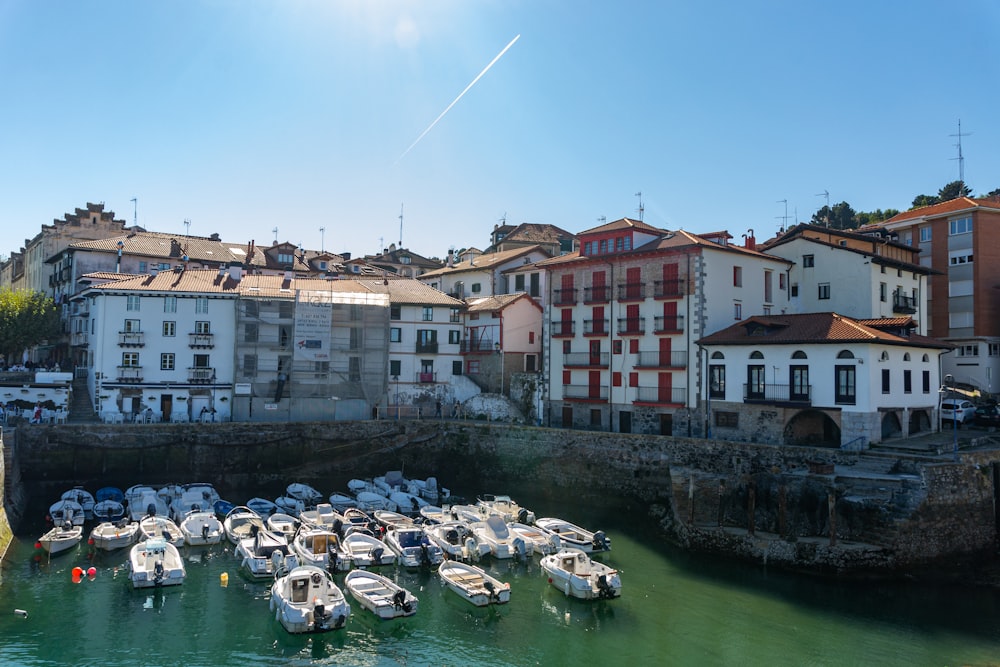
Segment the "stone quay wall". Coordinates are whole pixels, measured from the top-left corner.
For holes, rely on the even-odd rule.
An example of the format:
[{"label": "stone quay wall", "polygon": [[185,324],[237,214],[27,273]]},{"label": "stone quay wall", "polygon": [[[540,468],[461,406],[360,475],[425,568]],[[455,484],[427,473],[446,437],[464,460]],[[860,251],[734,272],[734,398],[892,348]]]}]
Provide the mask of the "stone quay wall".
[{"label": "stone quay wall", "polygon": [[[423,420],[269,424],[60,425],[19,427],[13,454],[17,470],[6,477],[49,497],[79,483],[90,487],[205,481],[224,489],[273,488],[293,478],[325,489],[342,487],[349,478],[374,476],[398,468],[411,477],[434,476],[452,488],[493,489],[536,483],[540,495],[573,496],[592,502],[614,498],[653,516],[670,539],[691,550],[713,552],[763,563],[821,572],[888,575],[943,566],[993,553],[997,534],[995,503],[1000,475],[1000,452],[967,452],[958,460],[654,436],[541,428],[472,421]],[[22,496],[8,488],[7,502]]]}]

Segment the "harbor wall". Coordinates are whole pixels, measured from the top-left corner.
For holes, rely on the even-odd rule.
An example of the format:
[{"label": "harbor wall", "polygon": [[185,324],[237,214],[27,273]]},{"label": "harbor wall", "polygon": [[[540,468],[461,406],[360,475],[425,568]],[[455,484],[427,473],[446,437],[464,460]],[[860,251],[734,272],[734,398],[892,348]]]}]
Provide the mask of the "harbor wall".
[{"label": "harbor wall", "polygon": [[613,497],[653,518],[671,540],[691,550],[712,552],[764,563],[822,572],[890,575],[925,568],[952,568],[956,562],[993,555],[998,530],[995,510],[1000,452],[964,452],[957,460],[653,436],[552,429],[481,422],[424,420],[266,424],[52,425],[20,427],[15,448],[18,482],[49,498],[78,483],[90,488],[202,481],[227,489],[281,489],[289,480],[306,481],[323,490],[345,489],[347,480],[401,469],[410,477],[436,476],[443,485],[478,492],[503,492],[509,487],[531,485],[539,497],[579,497],[593,502]]}]

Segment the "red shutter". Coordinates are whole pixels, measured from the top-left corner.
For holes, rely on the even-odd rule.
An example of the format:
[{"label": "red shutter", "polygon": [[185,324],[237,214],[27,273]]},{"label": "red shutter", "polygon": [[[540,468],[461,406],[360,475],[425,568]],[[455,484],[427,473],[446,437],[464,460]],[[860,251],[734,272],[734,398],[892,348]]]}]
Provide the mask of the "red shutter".
[{"label": "red shutter", "polygon": [[567,385],[571,384],[571,371],[565,369],[562,373],[562,384]]},{"label": "red shutter", "polygon": [[662,367],[671,365],[671,349],[672,339],[668,337],[661,337],[659,340],[659,365]]},{"label": "red shutter", "polygon": [[639,338],[633,338],[629,340],[629,352],[635,354],[639,352]]},{"label": "red shutter", "polygon": [[621,372],[613,372],[612,379],[612,383],[614,387],[621,387],[622,383],[622,376]]},{"label": "red shutter", "polygon": [[658,373],[658,402],[663,403],[668,403],[672,402],[672,373]]},{"label": "red shutter", "polygon": [[639,387],[638,376],[638,372],[629,372],[629,387]]}]

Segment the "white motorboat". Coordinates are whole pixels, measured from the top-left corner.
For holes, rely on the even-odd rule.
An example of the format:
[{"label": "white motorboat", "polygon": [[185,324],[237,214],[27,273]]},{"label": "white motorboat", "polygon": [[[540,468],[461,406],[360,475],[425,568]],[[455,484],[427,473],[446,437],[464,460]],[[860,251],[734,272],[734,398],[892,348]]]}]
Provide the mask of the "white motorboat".
[{"label": "white motorboat", "polygon": [[296,518],[282,512],[276,512],[265,518],[265,526],[268,530],[285,538],[286,542],[290,543],[294,536],[300,525],[300,521]]},{"label": "white motorboat", "polygon": [[360,528],[368,528],[374,533],[377,529],[379,525],[373,515],[359,508],[347,508],[342,514],[345,532],[351,527]]},{"label": "white motorboat", "polygon": [[361,568],[374,566],[391,565],[396,561],[396,555],[385,542],[373,536],[357,532],[344,537],[340,546],[340,552],[353,566]]},{"label": "white motorboat", "polygon": [[612,599],[621,595],[621,581],[617,571],[602,563],[592,560],[587,553],[575,548],[564,548],[556,553],[542,557],[540,563],[541,567],[548,576],[548,582],[568,596],[586,600],[597,599]]},{"label": "white motorboat", "polygon": [[586,553],[605,551],[611,550],[610,539],[601,531],[591,532],[567,521],[558,518],[544,517],[536,520],[535,525],[559,537],[562,546],[578,548]]},{"label": "white motorboat", "polygon": [[413,615],[417,611],[418,599],[411,592],[385,577],[370,571],[360,570],[353,570],[345,576],[345,586],[352,596],[364,607],[380,618],[386,620],[394,618]]},{"label": "white motorboat", "polygon": [[323,494],[308,484],[296,482],[289,484],[286,488],[286,495],[300,501],[305,504],[305,509],[310,509],[314,507],[319,503],[323,501]]},{"label": "white motorboat", "polygon": [[180,484],[172,483],[162,487],[157,490],[157,494],[167,507],[169,512],[174,508],[175,501],[179,500],[184,492],[184,486]]},{"label": "white motorboat", "polygon": [[347,509],[357,507],[357,500],[353,497],[342,493],[334,492],[328,498],[330,505],[337,511],[342,513]]},{"label": "white motorboat", "polygon": [[258,496],[247,501],[246,506],[254,511],[263,518],[267,517],[278,510],[277,505],[272,501]]},{"label": "white motorboat", "polygon": [[442,549],[428,538],[421,527],[412,527],[392,528],[387,531],[383,540],[396,555],[398,563],[405,567],[435,566],[441,564],[444,559],[444,554]]},{"label": "white motorboat", "polygon": [[260,578],[273,578],[283,566],[290,570],[299,564],[297,557],[293,554],[285,538],[265,529],[254,532],[252,536],[242,539],[234,550],[235,557],[240,561],[240,565],[251,577]]},{"label": "white motorboat", "polygon": [[178,550],[174,545],[161,538],[151,538],[132,546],[129,559],[130,565],[130,578],[134,588],[147,588],[182,584],[186,575],[185,566]]},{"label": "white motorboat", "polygon": [[517,557],[523,560],[528,554],[528,548],[524,540],[518,536],[513,535],[510,531],[507,524],[501,516],[494,514],[483,521],[472,523],[470,527],[480,542],[489,545],[490,553],[494,558],[503,559]]},{"label": "white motorboat", "polygon": [[436,524],[452,520],[450,509],[435,505],[427,505],[421,507],[419,513],[425,524]]},{"label": "white motorboat", "polygon": [[488,515],[482,507],[476,505],[460,504],[450,505],[450,512],[452,520],[458,520],[470,523],[484,520]]},{"label": "white motorboat", "polygon": [[455,560],[470,561],[478,561],[482,557],[490,553],[490,545],[481,543],[465,521],[446,521],[446,522],[425,527],[425,531],[429,538],[446,553],[448,558]]},{"label": "white motorboat", "polygon": [[210,509],[221,497],[213,485],[208,483],[190,483],[184,485],[184,493],[191,494],[200,493],[203,499],[208,501]]},{"label": "white motorboat", "polygon": [[276,498],[274,502],[276,506],[276,511],[280,511],[291,515],[297,517],[308,508],[306,503],[300,499],[287,495],[283,495]]},{"label": "white motorboat", "polygon": [[94,495],[87,491],[81,486],[76,486],[62,494],[61,499],[74,501],[80,504],[85,514],[85,518],[89,520],[94,518],[93,513],[95,502]]},{"label": "white motorboat", "polygon": [[373,491],[364,490],[357,493],[356,497],[357,503],[357,507],[365,511],[385,510],[394,511],[398,509],[397,505],[387,497]]},{"label": "white motorboat", "polygon": [[487,606],[491,604],[503,604],[510,601],[510,585],[499,581],[478,567],[458,561],[447,561],[442,563],[438,570],[439,577],[446,586],[467,601],[477,606]]},{"label": "white motorboat", "polygon": [[191,546],[199,546],[219,544],[225,535],[225,531],[222,523],[212,510],[196,510],[189,513],[182,520],[179,527],[187,544]]},{"label": "white motorboat", "polygon": [[398,512],[413,515],[418,515],[422,507],[431,504],[419,496],[402,491],[393,491],[389,496],[390,501],[394,502],[397,506]]},{"label": "white motorboat", "polygon": [[410,493],[420,496],[429,502],[434,503],[439,503],[450,498],[450,490],[439,486],[435,477],[429,477],[424,480],[410,480],[406,490]]},{"label": "white motorboat", "polygon": [[109,498],[95,502],[93,513],[94,519],[100,522],[116,522],[125,517],[125,507],[122,502],[114,499]]},{"label": "white motorboat", "polygon": [[39,544],[50,556],[65,552],[73,548],[81,542],[83,533],[83,529],[81,525],[75,525],[70,522],[64,522],[53,527],[37,540]]},{"label": "white motorboat", "polygon": [[391,528],[396,528],[411,527],[415,525],[414,519],[397,512],[386,510],[376,510],[372,513],[376,521],[387,530]]},{"label": "white motorboat", "polygon": [[186,516],[192,512],[214,512],[214,504],[218,499],[216,493],[214,497],[211,493],[203,488],[186,488],[180,497],[173,502],[171,506],[172,517],[175,522],[180,524]]},{"label": "white motorboat", "polygon": [[561,541],[558,536],[536,526],[531,526],[517,522],[510,522],[508,527],[512,534],[519,536],[533,553],[543,556],[557,552],[561,546]]},{"label": "white motorboat", "polygon": [[328,503],[319,503],[315,508],[301,511],[298,516],[303,525],[307,525],[324,528],[335,531],[339,529],[338,521],[343,525],[343,518],[339,513],[335,511],[332,505]]},{"label": "white motorboat", "polygon": [[255,529],[258,530],[265,528],[264,522],[261,516],[247,506],[236,506],[226,516],[223,522],[224,530],[229,541],[234,545],[238,544],[241,540],[251,536],[251,531]]},{"label": "white motorboat", "polygon": [[405,489],[408,481],[403,475],[401,471],[388,471],[386,475],[373,478],[374,491],[388,497],[395,491],[401,491]]},{"label": "white motorboat", "polygon": [[82,526],[86,518],[84,511],[81,505],[74,500],[68,499],[61,499],[51,505],[49,509],[48,516],[55,526],[61,526],[68,522],[74,525]]},{"label": "white motorboat", "polygon": [[277,620],[288,632],[293,634],[331,631],[345,626],[350,613],[350,608],[342,591],[334,582],[330,574],[321,568],[309,565],[300,565],[277,577],[271,589],[270,608],[275,614]]},{"label": "white motorboat", "polygon": [[339,538],[337,534],[328,529],[303,526],[296,534],[291,545],[294,552],[298,557],[300,565],[310,565],[326,569],[333,567],[332,569],[338,569],[338,556]]},{"label": "white motorboat", "polygon": [[98,550],[111,551],[129,546],[138,541],[140,533],[140,528],[137,522],[122,519],[116,522],[103,522],[94,527],[90,534],[90,541]]},{"label": "white motorboat", "polygon": [[146,516],[139,521],[140,533],[140,538],[146,540],[159,538],[164,540],[177,547],[182,546],[185,542],[185,536],[178,525],[170,519],[164,516]]},{"label": "white motorboat", "polygon": [[131,520],[138,521],[147,516],[152,516],[169,517],[169,510],[168,506],[162,497],[155,491],[147,487],[148,490],[143,491],[138,495],[129,497],[127,509]]},{"label": "white motorboat", "polygon": [[535,522],[535,514],[526,508],[522,507],[508,495],[493,495],[485,494],[478,499],[477,505],[483,509],[486,515],[497,514],[504,518],[505,522],[518,522],[529,525]]},{"label": "white motorboat", "polygon": [[349,493],[355,496],[361,492],[377,492],[373,482],[369,480],[351,479],[348,483],[348,487]]}]

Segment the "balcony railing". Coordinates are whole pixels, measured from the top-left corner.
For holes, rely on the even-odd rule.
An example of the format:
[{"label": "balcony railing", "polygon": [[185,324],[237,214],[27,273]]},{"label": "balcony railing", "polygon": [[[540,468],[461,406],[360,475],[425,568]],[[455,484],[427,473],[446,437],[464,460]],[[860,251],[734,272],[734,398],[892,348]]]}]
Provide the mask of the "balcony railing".
[{"label": "balcony railing", "polygon": [[684,316],[678,315],[676,316],[658,316],[654,317],[654,333],[681,332],[684,330]]},{"label": "balcony railing", "polygon": [[687,366],[687,351],[681,351],[663,352],[655,351],[639,351],[635,366],[637,368],[683,368]]},{"label": "balcony railing", "polygon": [[563,398],[570,399],[599,400],[607,400],[608,394],[608,387],[605,385],[563,385]]},{"label": "balcony railing", "polygon": [[554,302],[555,305],[568,305],[575,304],[577,300],[577,288],[566,288],[564,289],[557,289],[553,290]]},{"label": "balcony railing", "polygon": [[215,369],[208,367],[195,367],[188,369],[188,379],[190,383],[197,384],[205,384],[213,382],[215,379]]},{"label": "balcony railing", "polygon": [[609,332],[609,322],[607,318],[602,319],[584,320],[584,335],[607,335]]},{"label": "balcony railing", "polygon": [[438,344],[435,340],[435,342],[417,342],[415,346],[415,353],[438,353]]},{"label": "balcony railing", "polygon": [[592,354],[585,352],[579,353],[570,353],[563,356],[563,367],[608,367],[609,361],[609,354],[606,352],[596,354]]},{"label": "balcony railing", "polygon": [[604,286],[584,287],[584,303],[606,303],[610,301],[610,286]]},{"label": "balcony railing", "polygon": [[571,320],[565,321],[554,321],[551,323],[552,327],[552,335],[556,337],[563,336],[573,336],[575,332],[575,322]]},{"label": "balcony railing", "polygon": [[189,347],[194,348],[214,348],[214,334],[210,333],[191,333],[189,336]]},{"label": "balcony railing", "polygon": [[684,281],[681,279],[673,279],[669,280],[660,280],[654,281],[654,298],[671,298],[684,296]]},{"label": "balcony railing", "polygon": [[635,402],[665,405],[684,405],[686,401],[686,388],[682,387],[637,387],[637,398]]},{"label": "balcony railing", "polygon": [[477,353],[482,354],[495,352],[495,345],[493,339],[483,339],[475,340],[467,339],[460,342],[460,353]]},{"label": "balcony railing", "polygon": [[118,345],[121,347],[144,347],[144,332],[119,332],[119,338]]},{"label": "balcony railing", "polygon": [[744,382],[743,387],[743,402],[784,403],[792,403],[811,404],[811,385],[795,386],[784,384],[777,384],[751,385]]},{"label": "balcony railing", "polygon": [[622,284],[617,286],[617,297],[619,301],[640,300],[644,299],[646,295],[646,283],[641,282],[637,283],[630,283]]},{"label": "balcony railing", "polygon": [[916,297],[908,296],[901,294],[898,290],[893,292],[893,313],[913,314],[917,312],[917,301]]},{"label": "balcony railing", "polygon": [[117,381],[125,383],[138,383],[143,381],[143,368],[140,366],[117,366]]},{"label": "balcony railing", "polygon": [[71,338],[71,345],[76,346],[84,346],[88,345],[89,337],[89,332],[85,331],[80,331],[72,333]]},{"label": "balcony railing", "polygon": [[418,383],[437,383],[437,372],[417,372],[415,381]]},{"label": "balcony railing", "polygon": [[645,333],[645,317],[640,317],[638,318],[619,318],[617,321],[617,329],[618,333],[623,335],[634,334],[636,335]]}]

